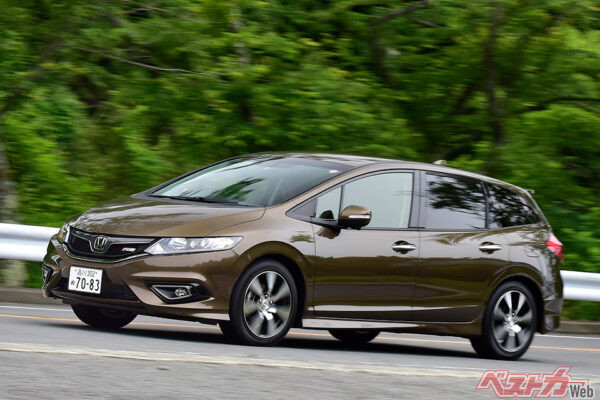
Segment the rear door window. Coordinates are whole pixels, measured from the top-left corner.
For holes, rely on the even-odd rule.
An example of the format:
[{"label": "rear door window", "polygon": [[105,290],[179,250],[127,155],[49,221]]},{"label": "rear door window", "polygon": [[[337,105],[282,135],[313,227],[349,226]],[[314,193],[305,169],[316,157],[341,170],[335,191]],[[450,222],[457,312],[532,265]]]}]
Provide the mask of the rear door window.
[{"label": "rear door window", "polygon": [[493,229],[521,225],[534,224],[539,222],[540,218],[537,212],[522,195],[506,188],[491,184],[486,184],[488,195],[488,200],[489,206],[488,219],[489,227]]},{"label": "rear door window", "polygon": [[426,181],[425,222],[425,228],[439,230],[467,230],[484,229],[486,225],[486,207],[485,198],[481,182],[470,179],[446,174],[426,173]]}]

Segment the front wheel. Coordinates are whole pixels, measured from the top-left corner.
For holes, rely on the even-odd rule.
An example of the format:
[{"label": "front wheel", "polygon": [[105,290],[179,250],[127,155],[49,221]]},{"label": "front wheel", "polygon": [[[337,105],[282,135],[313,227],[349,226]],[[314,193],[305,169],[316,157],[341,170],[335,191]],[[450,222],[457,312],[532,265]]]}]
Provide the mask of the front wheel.
[{"label": "front wheel", "polygon": [[84,305],[71,305],[72,308],[76,316],[83,322],[96,328],[112,330],[118,329],[128,324],[136,318],[137,314],[119,310],[107,309]]},{"label": "front wheel", "polygon": [[331,329],[329,331],[332,336],[341,341],[352,344],[364,344],[369,342],[379,335],[380,331],[372,330],[361,330],[339,329]]},{"label": "front wheel", "polygon": [[230,309],[230,323],[222,324],[221,329],[228,339],[232,339],[236,342],[248,345],[271,346],[283,339],[289,330],[296,314],[297,306],[297,289],[293,277],[286,267],[278,261],[270,259],[264,259],[250,266],[241,276],[232,295]]},{"label": "front wheel", "polygon": [[526,352],[532,341],[536,330],[537,310],[534,298],[530,290],[523,284],[519,282],[508,282],[501,285],[490,298],[483,320],[482,335],[470,339],[473,347],[480,356],[487,358],[514,360],[519,358]]}]

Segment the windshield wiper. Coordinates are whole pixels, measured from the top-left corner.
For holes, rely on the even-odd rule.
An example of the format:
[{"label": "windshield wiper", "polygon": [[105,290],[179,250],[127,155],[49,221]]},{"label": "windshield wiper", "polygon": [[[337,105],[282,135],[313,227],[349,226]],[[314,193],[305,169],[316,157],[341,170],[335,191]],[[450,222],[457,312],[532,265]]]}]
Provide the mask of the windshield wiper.
[{"label": "windshield wiper", "polygon": [[247,206],[251,206],[249,205],[231,201],[212,199],[204,197],[198,196],[193,196],[189,197],[183,196],[177,196],[155,195],[150,195],[153,197],[157,197],[173,199],[178,200],[191,201],[207,203],[222,204],[230,205]]}]

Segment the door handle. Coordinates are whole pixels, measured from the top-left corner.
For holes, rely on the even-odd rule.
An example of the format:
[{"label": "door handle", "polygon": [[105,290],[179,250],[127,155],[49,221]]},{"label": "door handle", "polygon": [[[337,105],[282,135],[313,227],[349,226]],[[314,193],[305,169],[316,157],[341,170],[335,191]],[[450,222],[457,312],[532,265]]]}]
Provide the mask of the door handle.
[{"label": "door handle", "polygon": [[479,250],[485,253],[486,253],[490,254],[494,252],[502,249],[501,245],[490,242],[484,242],[479,246]]},{"label": "door handle", "polygon": [[392,245],[392,249],[397,252],[401,252],[401,253],[405,254],[410,251],[412,251],[416,249],[416,245],[409,243],[405,241],[401,241],[397,242]]}]

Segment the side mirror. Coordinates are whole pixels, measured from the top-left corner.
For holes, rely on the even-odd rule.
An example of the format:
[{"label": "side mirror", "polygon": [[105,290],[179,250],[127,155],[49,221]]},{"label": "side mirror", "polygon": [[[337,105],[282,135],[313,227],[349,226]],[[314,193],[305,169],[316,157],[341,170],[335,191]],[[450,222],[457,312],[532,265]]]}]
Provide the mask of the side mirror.
[{"label": "side mirror", "polygon": [[323,212],[316,218],[315,217],[311,218],[311,223],[330,229],[339,231],[340,227],[337,222],[334,218],[333,212],[331,210],[327,210]]},{"label": "side mirror", "polygon": [[371,211],[364,207],[352,205],[349,205],[343,209],[339,216],[338,221],[338,225],[345,228],[360,229],[365,226],[369,224],[371,220]]}]

